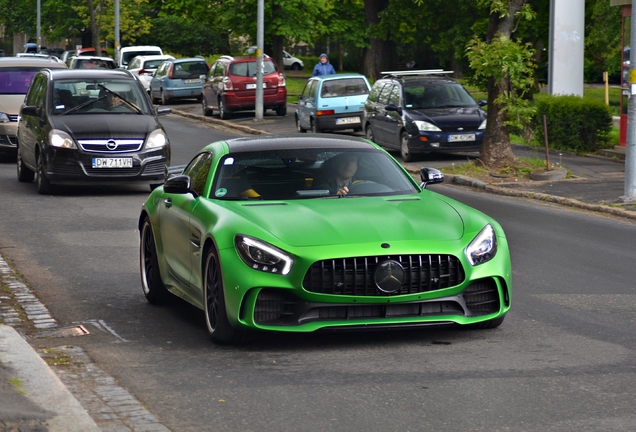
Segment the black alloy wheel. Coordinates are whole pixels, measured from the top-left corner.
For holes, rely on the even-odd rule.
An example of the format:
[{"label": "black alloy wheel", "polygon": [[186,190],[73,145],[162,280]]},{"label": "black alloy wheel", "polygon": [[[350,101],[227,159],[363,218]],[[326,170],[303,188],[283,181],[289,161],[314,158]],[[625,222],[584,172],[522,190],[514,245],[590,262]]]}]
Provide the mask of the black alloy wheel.
[{"label": "black alloy wheel", "polygon": [[227,120],[231,117],[231,113],[227,110],[223,101],[223,99],[219,99],[218,105],[219,117],[219,118],[223,120]]},{"label": "black alloy wheel", "polygon": [[147,216],[143,222],[141,230],[140,247],[140,268],[141,280],[143,292],[148,302],[153,304],[162,302],[168,297],[168,292],[161,279],[155,242],[151,224]]},{"label": "black alloy wheel", "polygon": [[277,116],[286,116],[287,112],[287,106],[285,105],[280,105],[282,106],[278,106],[275,110]]},{"label": "black alloy wheel", "polygon": [[17,152],[17,177],[19,182],[33,182],[35,177],[35,173],[26,166],[23,161],[20,147],[18,145]]},{"label": "black alloy wheel", "polygon": [[223,280],[217,252],[212,245],[207,252],[204,270],[204,288],[205,310],[205,316],[207,328],[213,342],[221,344],[236,342],[239,338],[242,332],[232,327],[228,320],[225,302]]},{"label": "black alloy wheel", "polygon": [[48,194],[53,193],[54,187],[49,181],[46,177],[43,166],[42,158],[40,154],[35,157],[37,158],[36,162],[37,166],[37,186],[39,194]]},{"label": "black alloy wheel", "polygon": [[408,144],[408,136],[407,132],[403,131],[400,137],[400,154],[404,162],[410,162],[414,160],[415,159],[414,155],[410,151]]}]

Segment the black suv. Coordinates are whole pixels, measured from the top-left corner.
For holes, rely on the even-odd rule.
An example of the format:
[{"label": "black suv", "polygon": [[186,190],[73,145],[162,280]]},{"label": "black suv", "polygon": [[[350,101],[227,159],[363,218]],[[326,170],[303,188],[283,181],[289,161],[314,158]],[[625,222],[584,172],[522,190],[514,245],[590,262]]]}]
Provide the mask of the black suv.
[{"label": "black suv", "polygon": [[157,119],[157,114],[170,113],[170,108],[160,107],[155,111],[141,83],[126,70],[63,70],[43,69],[35,75],[21,109],[18,125],[17,176],[20,182],[32,182],[37,172],[38,193],[51,193],[57,184],[121,184],[144,183],[154,186],[163,182],[170,159],[170,148],[167,136]]},{"label": "black suv", "polygon": [[375,82],[364,107],[365,117],[364,127],[367,138],[390,150],[399,150],[404,161],[412,161],[416,153],[480,151],[486,126],[486,112],[480,107],[486,105],[485,101],[476,102],[461,84],[443,75],[449,72],[435,71],[426,71],[385,72],[383,78]]}]

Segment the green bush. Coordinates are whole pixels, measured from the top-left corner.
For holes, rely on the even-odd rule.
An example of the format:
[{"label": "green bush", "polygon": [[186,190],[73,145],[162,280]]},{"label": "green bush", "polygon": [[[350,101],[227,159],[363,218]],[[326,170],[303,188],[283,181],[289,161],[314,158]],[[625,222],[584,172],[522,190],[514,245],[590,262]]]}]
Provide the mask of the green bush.
[{"label": "green bush", "polygon": [[612,118],[608,107],[602,102],[571,95],[564,96],[547,96],[535,99],[537,110],[533,119],[534,139],[536,144],[543,145],[544,140],[543,127],[543,114],[546,118],[548,137],[549,148],[571,151],[579,153],[592,152],[612,146],[610,134],[612,129]]}]

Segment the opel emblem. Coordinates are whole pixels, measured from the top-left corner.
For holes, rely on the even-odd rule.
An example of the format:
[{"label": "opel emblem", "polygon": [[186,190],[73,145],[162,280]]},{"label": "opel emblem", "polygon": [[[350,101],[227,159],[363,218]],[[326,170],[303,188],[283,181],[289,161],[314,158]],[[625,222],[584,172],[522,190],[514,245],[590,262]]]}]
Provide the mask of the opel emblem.
[{"label": "opel emblem", "polygon": [[117,143],[114,139],[111,139],[107,141],[106,145],[107,149],[112,151],[117,149],[118,144]]},{"label": "opel emblem", "polygon": [[394,260],[387,260],[378,264],[374,273],[374,280],[377,287],[382,293],[391,294],[398,292],[401,288],[405,278],[405,272],[403,266],[398,262]]}]

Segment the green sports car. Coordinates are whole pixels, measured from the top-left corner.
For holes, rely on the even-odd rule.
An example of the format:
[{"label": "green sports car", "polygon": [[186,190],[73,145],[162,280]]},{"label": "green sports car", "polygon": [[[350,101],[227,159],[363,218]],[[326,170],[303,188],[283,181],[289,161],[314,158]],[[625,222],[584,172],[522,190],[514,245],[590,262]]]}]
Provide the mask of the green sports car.
[{"label": "green sports car", "polygon": [[142,207],[139,223],[141,280],[146,299],[154,303],[168,300],[171,292],[204,310],[208,330],[216,343],[230,343],[242,339],[249,330],[292,332],[311,332],[323,329],[371,329],[456,324],[477,328],[499,327],[511,305],[511,261],[505,234],[497,221],[468,206],[426,189],[426,184],[443,182],[443,174],[431,168],[421,168],[421,186],[386,152],[371,142],[357,138],[316,134],[246,137],[212,143],[203,148],[184,169],[153,191]]}]

